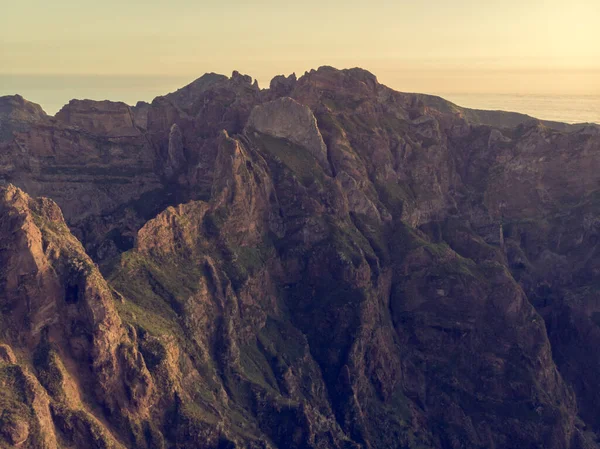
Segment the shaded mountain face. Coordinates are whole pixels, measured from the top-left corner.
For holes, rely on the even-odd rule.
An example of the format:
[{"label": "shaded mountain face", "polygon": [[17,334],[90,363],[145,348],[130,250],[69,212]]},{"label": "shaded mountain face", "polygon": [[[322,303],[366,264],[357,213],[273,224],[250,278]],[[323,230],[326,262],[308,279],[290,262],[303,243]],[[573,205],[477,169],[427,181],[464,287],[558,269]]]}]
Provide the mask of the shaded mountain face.
[{"label": "shaded mountain face", "polygon": [[236,71],[231,78],[210,73],[176,92],[133,107],[121,103],[72,100],[54,118],[20,97],[0,97],[0,342],[0,447],[43,448],[323,448],[496,448],[596,448],[600,422],[600,326],[600,201],[600,134],[597,127],[523,121],[514,115],[465,110],[435,97],[394,92],[365,70],[322,67],[301,77],[276,77],[265,91]]}]

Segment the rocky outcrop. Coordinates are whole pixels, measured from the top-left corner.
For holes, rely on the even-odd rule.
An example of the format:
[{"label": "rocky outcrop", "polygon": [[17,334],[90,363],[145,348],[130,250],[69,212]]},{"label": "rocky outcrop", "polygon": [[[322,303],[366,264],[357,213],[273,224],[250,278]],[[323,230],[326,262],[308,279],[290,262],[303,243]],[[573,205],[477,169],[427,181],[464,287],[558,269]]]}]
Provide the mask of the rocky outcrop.
[{"label": "rocky outcrop", "polygon": [[283,75],[279,75],[275,77],[271,80],[269,90],[271,95],[275,96],[276,98],[289,96],[293,90],[296,84],[297,80],[296,74],[294,73],[286,77]]},{"label": "rocky outcrop", "polygon": [[168,157],[166,163],[165,172],[168,177],[173,176],[185,163],[185,159],[183,137],[180,129],[177,124],[173,124],[169,132],[168,149]]},{"label": "rocky outcrop", "polygon": [[147,102],[139,101],[132,109],[133,115],[133,119],[135,127],[141,130],[147,131],[148,117],[148,112],[151,106]]},{"label": "rocky outcrop", "polygon": [[14,364],[16,363],[16,358],[10,346],[1,343],[0,348],[0,361],[5,363]]},{"label": "rocky outcrop", "polygon": [[124,103],[105,101],[79,100],[72,100],[59,111],[56,115],[56,119],[74,127],[80,128],[93,134],[97,134],[109,137],[117,137],[136,136],[140,134],[139,130],[134,126],[134,118],[133,113],[130,107]]},{"label": "rocky outcrop", "polygon": [[25,367],[20,364],[15,359],[10,361],[0,360],[0,443],[4,447],[58,449],[57,440],[51,414],[49,397],[34,375]]},{"label": "rocky outcrop", "polygon": [[42,108],[36,104],[28,101],[19,95],[15,95],[13,96],[4,96],[0,97],[0,119],[2,120],[1,125],[6,126],[8,121],[26,121],[39,120],[47,117]]},{"label": "rocky outcrop", "polygon": [[255,131],[275,137],[287,139],[296,144],[306,148],[319,162],[326,170],[328,166],[327,155],[327,149],[317,125],[316,119],[309,108],[288,97],[280,99],[258,106],[253,109],[246,126],[247,131]]}]

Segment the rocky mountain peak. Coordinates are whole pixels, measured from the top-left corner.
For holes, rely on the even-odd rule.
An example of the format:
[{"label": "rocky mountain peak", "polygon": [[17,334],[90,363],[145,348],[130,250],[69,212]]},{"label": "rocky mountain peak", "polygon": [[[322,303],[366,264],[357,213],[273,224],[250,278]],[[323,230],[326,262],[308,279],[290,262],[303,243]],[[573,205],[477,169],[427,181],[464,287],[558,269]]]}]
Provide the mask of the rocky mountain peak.
[{"label": "rocky mountain peak", "polygon": [[234,70],[230,79],[234,82],[238,82],[238,83],[251,85],[253,84],[252,77],[248,75],[240,74],[241,73],[235,70]]},{"label": "rocky mountain peak", "polygon": [[355,94],[373,94],[374,90],[379,86],[377,79],[373,74],[363,69],[347,69],[341,70],[328,66],[323,66],[318,69],[307,72],[298,80],[299,87],[305,84],[314,86],[314,87],[331,91],[347,92],[353,89],[358,89]]},{"label": "rocky mountain peak", "polygon": [[26,100],[21,95],[14,95],[12,96],[0,96],[0,120],[4,121],[11,120],[30,121],[43,119],[47,117],[41,106]]},{"label": "rocky mountain peak", "polygon": [[297,80],[296,74],[293,73],[287,77],[280,75],[276,76],[271,80],[269,89],[273,95],[279,97],[288,96],[293,90],[296,84]]}]

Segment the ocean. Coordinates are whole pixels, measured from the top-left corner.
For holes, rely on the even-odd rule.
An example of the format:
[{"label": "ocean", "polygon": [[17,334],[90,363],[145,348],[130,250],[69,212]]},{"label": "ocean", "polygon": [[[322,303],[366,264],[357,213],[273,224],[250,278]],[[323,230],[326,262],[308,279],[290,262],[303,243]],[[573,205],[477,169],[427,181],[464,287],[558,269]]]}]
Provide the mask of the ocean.
[{"label": "ocean", "polygon": [[458,105],[474,109],[499,110],[524,113],[539,119],[569,123],[595,123],[600,124],[600,95],[546,95],[534,94],[530,95],[516,94],[450,94],[438,93],[438,95]]},{"label": "ocean", "polygon": [[[30,101],[40,104],[47,113],[53,115],[72,98],[83,99],[122,101],[133,106],[141,100],[150,102],[157,96],[172,92],[192,81],[194,77],[144,76],[92,76],[70,75],[66,76],[56,75],[0,75],[0,96],[5,95],[19,94]],[[524,113],[540,119],[572,123],[592,122],[600,124],[600,95],[542,95],[466,93],[422,92],[438,95],[460,106],[477,109],[500,110]],[[261,86],[268,86],[268,81],[258,80]]]},{"label": "ocean", "polygon": [[195,78],[183,77],[153,76],[137,76],[49,75],[0,75],[0,96],[18,94],[30,101],[41,105],[47,114],[53,115],[72,99],[108,100],[125,102],[130,105],[134,105],[139,101],[151,102],[155,97],[172,92],[192,82]]}]

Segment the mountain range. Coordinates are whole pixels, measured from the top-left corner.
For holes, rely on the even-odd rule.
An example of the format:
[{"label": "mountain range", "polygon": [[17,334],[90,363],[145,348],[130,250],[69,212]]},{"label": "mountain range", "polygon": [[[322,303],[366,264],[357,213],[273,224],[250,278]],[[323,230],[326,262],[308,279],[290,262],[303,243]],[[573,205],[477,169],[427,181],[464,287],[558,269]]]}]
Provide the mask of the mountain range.
[{"label": "mountain range", "polygon": [[600,201],[600,126],[543,122],[521,114],[465,109],[434,96],[395,92],[366,70],[323,67],[300,76],[276,76],[265,90],[248,76],[207,74],[175,92],[135,106],[109,101],[73,100],[53,116],[19,96],[0,97],[0,446],[33,449],[285,449],[377,449],[381,448],[432,449],[591,449],[600,447]]}]

